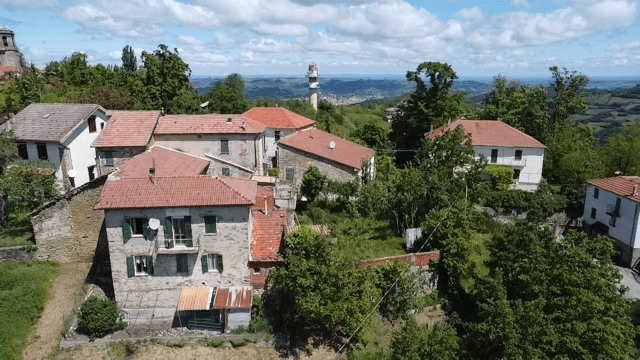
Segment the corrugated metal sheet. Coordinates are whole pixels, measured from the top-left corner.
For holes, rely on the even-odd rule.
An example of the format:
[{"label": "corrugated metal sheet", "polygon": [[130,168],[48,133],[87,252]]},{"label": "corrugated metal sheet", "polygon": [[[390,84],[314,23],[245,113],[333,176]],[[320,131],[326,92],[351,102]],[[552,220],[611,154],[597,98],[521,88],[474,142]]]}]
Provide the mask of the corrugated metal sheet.
[{"label": "corrugated metal sheet", "polygon": [[213,307],[214,310],[225,309],[251,309],[252,303],[253,291],[251,287],[230,287],[226,288],[219,288],[217,289]]},{"label": "corrugated metal sheet", "polygon": [[[324,236],[330,236],[331,232],[328,226],[326,225],[313,224],[311,225],[303,225],[319,233]],[[294,225],[290,226],[287,226],[286,229],[285,236],[289,235],[288,234],[293,232],[299,230],[301,226],[299,225]]]},{"label": "corrugated metal sheet", "polygon": [[213,291],[213,288],[209,287],[190,287],[186,288],[181,289],[179,301],[177,311],[185,311],[208,310],[210,309],[211,300]]}]

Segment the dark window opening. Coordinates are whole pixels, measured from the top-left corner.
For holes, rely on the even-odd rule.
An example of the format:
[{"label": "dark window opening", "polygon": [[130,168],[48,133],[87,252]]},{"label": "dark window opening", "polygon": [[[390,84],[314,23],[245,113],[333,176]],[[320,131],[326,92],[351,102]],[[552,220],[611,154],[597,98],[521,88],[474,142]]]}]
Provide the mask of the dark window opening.
[{"label": "dark window opening", "polygon": [[21,159],[28,160],[28,156],[27,145],[26,143],[17,143],[17,144],[18,155]]},{"label": "dark window opening", "polygon": [[498,149],[492,149],[491,152],[491,163],[497,163],[498,153]]},{"label": "dark window opening", "polygon": [[2,37],[2,38],[4,46],[9,46],[7,37],[5,36]]},{"label": "dark window opening", "polygon": [[96,115],[89,117],[88,122],[89,132],[92,133],[96,132],[97,131],[96,124]]},{"label": "dark window opening", "polygon": [[522,150],[515,150],[515,160],[519,161],[520,160],[522,159]]},{"label": "dark window opening", "polygon": [[230,176],[230,168],[222,168],[222,175],[225,176]]},{"label": "dark window opening", "polygon": [[47,148],[45,143],[38,143],[36,144],[37,148],[38,159],[44,160],[47,161],[48,159]]},{"label": "dark window opening", "polygon": [[281,131],[275,131],[275,140],[276,142],[280,140],[281,136]]},{"label": "dark window opening", "polygon": [[596,199],[598,199],[599,195],[599,188],[594,188],[593,197]]},{"label": "dark window opening", "polygon": [[204,216],[205,230],[205,234],[213,234],[217,233],[217,220],[216,216]]},{"label": "dark window opening", "polygon": [[105,123],[103,122],[100,124],[101,130],[104,129]]},{"label": "dark window opening", "polygon": [[114,165],[113,152],[111,151],[105,151],[104,153],[105,165]]},{"label": "dark window opening", "polygon": [[615,227],[616,226],[617,218],[618,217],[611,217],[609,223],[609,224],[611,227]]},{"label": "dark window opening", "polygon": [[520,175],[521,171],[520,169],[514,169],[513,180],[519,180]]},{"label": "dark window opening", "polygon": [[229,154],[229,141],[227,140],[221,140],[220,146],[221,145],[220,149],[220,153],[223,154]]},{"label": "dark window opening", "polygon": [[126,219],[126,220],[129,224],[131,228],[131,234],[134,235],[144,235],[144,230],[146,219],[142,218],[128,218],[130,219]]},{"label": "dark window opening", "polygon": [[187,255],[176,255],[176,271],[177,275],[186,276],[189,274],[188,259]]},{"label": "dark window opening", "polygon": [[89,181],[91,181],[95,179],[95,166],[90,166],[89,165],[88,170]]},{"label": "dark window opening", "polygon": [[596,218],[596,214],[597,212],[596,208],[591,207],[593,208],[591,208],[591,213],[590,215],[591,219],[595,219]]}]

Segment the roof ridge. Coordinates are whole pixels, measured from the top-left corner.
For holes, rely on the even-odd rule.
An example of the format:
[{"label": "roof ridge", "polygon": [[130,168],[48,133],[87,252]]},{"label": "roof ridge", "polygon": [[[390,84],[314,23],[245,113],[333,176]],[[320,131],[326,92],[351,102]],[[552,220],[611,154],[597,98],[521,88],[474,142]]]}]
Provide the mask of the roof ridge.
[{"label": "roof ridge", "polygon": [[256,203],[255,202],[255,198],[254,200],[249,199],[246,197],[236,189],[234,187],[227,183],[217,176],[213,176],[211,177],[215,178],[221,182],[226,186],[229,188],[244,199],[248,201],[252,204]]}]

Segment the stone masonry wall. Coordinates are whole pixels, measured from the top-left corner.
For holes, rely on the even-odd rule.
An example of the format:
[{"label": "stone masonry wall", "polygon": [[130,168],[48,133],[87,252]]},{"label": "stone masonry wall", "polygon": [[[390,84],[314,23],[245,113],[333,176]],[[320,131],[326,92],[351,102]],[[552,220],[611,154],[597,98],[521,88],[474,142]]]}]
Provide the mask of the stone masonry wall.
[{"label": "stone masonry wall", "polygon": [[[147,149],[144,147],[130,147],[128,148],[96,148],[96,152],[98,172],[97,171],[98,176],[106,175],[110,173],[116,169],[123,161],[127,160],[136,155],[145,151]],[[105,152],[112,152],[113,165],[107,165],[106,163]]]},{"label": "stone masonry wall", "polygon": [[70,192],[47,204],[37,213],[32,217],[32,221],[37,248],[37,257],[65,263],[70,262],[77,262],[88,263],[92,262],[96,247],[97,241],[104,218],[102,212],[93,210],[94,205],[104,183],[105,177],[96,180]]},{"label": "stone masonry wall", "polygon": [[[116,300],[119,306],[130,314],[141,312],[143,317],[166,318],[167,314],[173,317],[179,298],[180,288],[198,286],[216,287],[221,286],[246,286],[249,281],[248,263],[249,259],[250,221],[250,212],[248,206],[230,206],[226,207],[209,207],[181,209],[190,215],[194,248],[176,247],[170,250],[164,248],[164,225],[169,209],[147,209],[105,210],[105,216],[113,282]],[[160,219],[161,227],[146,240],[141,236],[132,236],[127,243],[123,244],[122,229],[121,225],[125,217],[131,218],[140,217]],[[147,275],[128,277],[127,273],[126,258],[130,256],[143,256],[153,256],[154,275]],[[222,255],[224,265],[222,275],[213,268],[203,274],[201,260],[203,254],[218,254]],[[179,277],[176,273],[176,258],[177,254],[186,254],[188,258],[188,275]],[[217,234],[205,234],[203,216],[212,215],[217,216]]]},{"label": "stone masonry wall", "polygon": [[37,259],[37,255],[35,251],[36,247],[34,246],[19,246],[13,247],[0,248],[0,262],[8,261],[23,260],[32,260]]},{"label": "stone masonry wall", "polygon": [[280,180],[286,180],[286,168],[295,168],[294,181],[295,187],[299,188],[302,182],[304,172],[312,165],[318,167],[321,173],[333,181],[342,181],[346,182],[351,180],[358,174],[357,170],[347,166],[336,163],[326,159],[288,147],[280,145],[279,149],[278,162],[278,167],[280,170]]}]

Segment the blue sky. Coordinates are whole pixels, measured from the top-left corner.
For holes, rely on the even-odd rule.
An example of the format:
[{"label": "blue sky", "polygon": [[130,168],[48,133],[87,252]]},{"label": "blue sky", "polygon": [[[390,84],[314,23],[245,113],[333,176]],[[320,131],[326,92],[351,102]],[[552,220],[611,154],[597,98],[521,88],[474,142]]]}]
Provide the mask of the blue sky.
[{"label": "blue sky", "polygon": [[0,24],[16,32],[16,40],[27,60],[41,66],[79,51],[87,54],[91,63],[120,64],[121,49],[129,44],[139,53],[154,50],[160,42],[179,49],[182,58],[189,63],[194,75],[222,76],[235,71],[244,75],[269,74],[304,75],[309,62],[317,62],[320,73],[357,74],[403,74],[425,60],[448,62],[460,76],[548,76],[548,66],[556,65],[594,76],[607,75],[640,76],[640,0],[510,0],[478,1],[456,0],[356,0],[352,1],[322,0],[0,0]]}]

